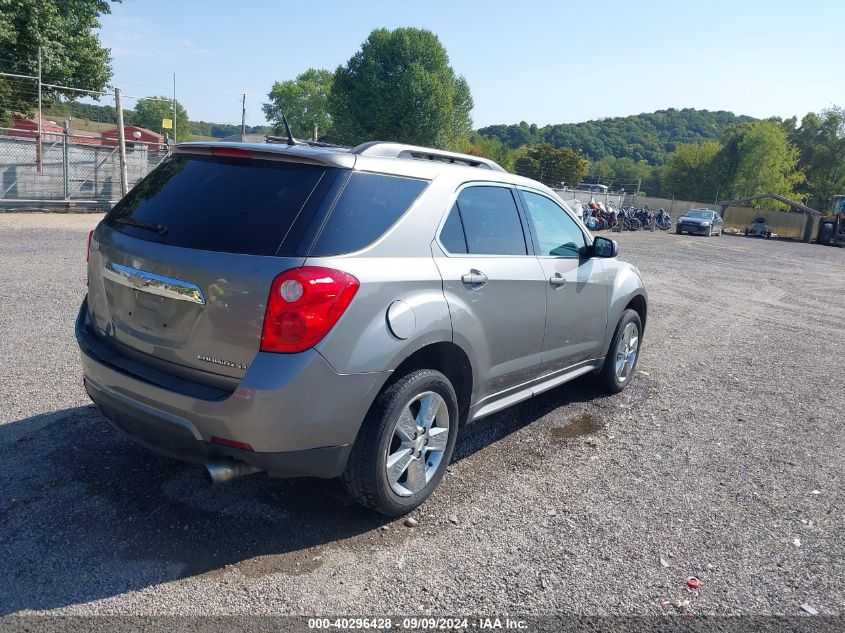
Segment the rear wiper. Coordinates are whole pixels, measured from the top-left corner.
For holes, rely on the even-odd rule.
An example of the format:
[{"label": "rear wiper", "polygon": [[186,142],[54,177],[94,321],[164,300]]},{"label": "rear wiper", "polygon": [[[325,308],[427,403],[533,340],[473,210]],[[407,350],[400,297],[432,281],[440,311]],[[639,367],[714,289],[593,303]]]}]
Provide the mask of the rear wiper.
[{"label": "rear wiper", "polygon": [[114,222],[130,225],[138,228],[155,232],[161,235],[165,235],[169,231],[167,227],[159,224],[155,224],[129,217],[114,218]]}]

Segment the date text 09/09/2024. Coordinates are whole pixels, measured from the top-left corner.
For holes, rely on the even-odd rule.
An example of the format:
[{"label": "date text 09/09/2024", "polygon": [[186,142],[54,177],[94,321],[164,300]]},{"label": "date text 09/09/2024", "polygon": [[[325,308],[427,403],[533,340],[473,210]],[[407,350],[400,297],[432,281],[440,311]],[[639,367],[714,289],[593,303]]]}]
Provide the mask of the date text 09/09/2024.
[{"label": "date text 09/09/2024", "polygon": [[470,619],[465,617],[444,618],[432,617],[406,617],[401,619],[385,618],[365,618],[309,618],[307,623],[308,629],[319,630],[422,630],[454,630],[458,631],[473,630],[523,630],[527,629],[527,623],[519,619],[492,617]]}]

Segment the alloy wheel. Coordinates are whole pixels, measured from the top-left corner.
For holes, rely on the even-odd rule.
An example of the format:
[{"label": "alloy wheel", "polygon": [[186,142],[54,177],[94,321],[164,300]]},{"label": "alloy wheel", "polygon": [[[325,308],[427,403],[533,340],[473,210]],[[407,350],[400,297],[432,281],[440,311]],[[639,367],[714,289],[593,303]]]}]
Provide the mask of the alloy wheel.
[{"label": "alloy wheel", "polygon": [[422,491],[440,468],[444,452],[448,444],[450,418],[447,403],[438,393],[427,391],[412,398],[403,408],[394,428],[387,450],[385,465],[387,479],[392,489],[397,495],[406,497]]},{"label": "alloy wheel", "polygon": [[629,378],[637,359],[639,340],[639,329],[635,323],[628,323],[625,328],[617,346],[615,365],[615,369],[616,377],[619,383],[624,383]]}]

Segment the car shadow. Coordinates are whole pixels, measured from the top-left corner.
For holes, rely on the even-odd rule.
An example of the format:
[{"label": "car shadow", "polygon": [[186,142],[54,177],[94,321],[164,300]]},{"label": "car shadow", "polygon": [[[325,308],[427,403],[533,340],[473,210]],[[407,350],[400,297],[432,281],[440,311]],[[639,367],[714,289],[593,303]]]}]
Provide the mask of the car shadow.
[{"label": "car shadow", "polygon": [[[272,554],[272,561],[265,572],[308,573],[320,564],[313,548],[367,534],[392,521],[350,502],[338,481],[309,479],[281,480],[255,474],[217,486],[208,486],[199,467],[162,457],[133,444],[109,425],[95,406],[79,406],[0,425],[0,541],[4,572],[0,576],[0,614],[56,608],[93,601],[192,576],[219,573],[227,567]],[[598,397],[579,380],[464,428],[454,458],[463,460],[566,404]]]}]

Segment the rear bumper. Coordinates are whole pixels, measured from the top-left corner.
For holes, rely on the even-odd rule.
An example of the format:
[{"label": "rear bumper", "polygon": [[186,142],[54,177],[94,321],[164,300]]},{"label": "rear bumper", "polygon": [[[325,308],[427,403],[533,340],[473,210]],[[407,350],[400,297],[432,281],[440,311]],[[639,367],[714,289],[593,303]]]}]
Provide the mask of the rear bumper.
[{"label": "rear bumper", "polygon": [[[148,372],[120,358],[89,330],[87,304],[83,302],[76,324],[76,337],[80,346],[86,392],[111,422],[136,442],[154,451],[185,461],[203,463],[222,458],[238,459],[267,471],[273,476],[302,476],[335,477],[342,472],[361,423],[375,395],[387,378],[388,372],[338,375],[315,350],[291,355],[259,353],[236,389],[230,392],[206,388],[160,372]],[[210,443],[213,436],[250,444],[253,450],[242,450]]]}]

